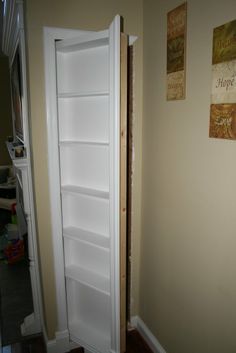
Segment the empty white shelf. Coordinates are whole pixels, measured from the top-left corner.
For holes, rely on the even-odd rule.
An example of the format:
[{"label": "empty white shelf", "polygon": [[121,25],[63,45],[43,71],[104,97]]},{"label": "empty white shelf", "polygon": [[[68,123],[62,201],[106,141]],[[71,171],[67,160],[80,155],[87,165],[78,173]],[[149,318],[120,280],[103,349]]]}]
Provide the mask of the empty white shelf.
[{"label": "empty white shelf", "polygon": [[89,33],[89,37],[88,41],[84,35],[82,39],[76,38],[71,38],[59,41],[56,42],[56,46],[57,52],[66,53],[83,50],[104,46],[107,46],[109,43],[109,38],[108,31],[106,30],[104,31],[100,31],[100,33],[96,33],[94,36],[90,34]]},{"label": "empty white shelf", "polygon": [[59,145],[64,146],[62,145],[66,145],[81,144],[86,145],[103,146],[108,146],[109,144],[109,142],[107,141],[93,141],[85,140],[87,141],[79,140],[63,140],[61,141],[60,141]]},{"label": "empty white shelf", "polygon": [[[81,345],[94,350],[98,351],[102,353],[106,353],[110,352],[110,333],[105,334],[105,333],[100,332],[91,326],[91,324],[87,325],[82,321],[77,320],[76,322],[76,320],[72,322],[69,322],[70,336],[73,341]],[[79,336],[80,338],[78,340],[78,333],[79,331]],[[90,342],[89,347],[87,342]]]},{"label": "empty white shelf", "polygon": [[59,136],[61,141],[71,140],[78,141],[100,141],[105,142],[109,141],[109,97],[106,95],[96,96],[82,96],[66,99],[59,99],[58,102],[59,124]]},{"label": "empty white shelf", "polygon": [[109,92],[107,91],[98,91],[92,92],[92,91],[90,92],[75,92],[69,93],[65,92],[61,93],[58,93],[58,98],[70,98],[87,97],[91,97],[108,96]]},{"label": "empty white shelf", "polygon": [[70,266],[66,266],[65,271],[66,277],[71,279],[88,286],[104,294],[109,295],[110,289],[110,283],[109,278],[97,273],[75,265],[68,265]]},{"label": "empty white shelf", "polygon": [[99,197],[107,198],[108,194],[107,193],[109,189],[109,147],[106,145],[72,144],[67,145],[63,144],[60,149],[61,177],[61,185],[66,185],[85,188],[85,190],[81,189],[77,189],[70,188],[69,190]]},{"label": "empty white shelf", "polygon": [[93,245],[108,249],[110,245],[110,240],[107,236],[93,232],[84,229],[73,227],[67,227],[63,229],[63,236],[71,239],[77,241],[77,240],[88,243],[93,244]]},{"label": "empty white shelf", "polygon": [[57,72],[57,85],[59,94],[68,93],[73,95],[76,94],[89,95],[94,92],[96,94],[104,93],[109,91],[109,50],[108,46],[98,46],[86,50],[74,51],[70,51],[67,53],[63,53],[57,52],[57,66],[60,68]]},{"label": "empty white shelf", "polygon": [[76,193],[100,198],[107,199],[109,198],[109,192],[105,190],[102,190],[85,187],[72,185],[62,185],[61,187],[61,191],[64,192],[78,194]]},{"label": "empty white shelf", "polygon": [[71,227],[71,226],[89,230],[96,233],[105,234],[109,234],[109,199],[105,198],[97,197],[92,196],[81,193],[69,192],[62,192],[62,199],[63,221],[64,227]]}]

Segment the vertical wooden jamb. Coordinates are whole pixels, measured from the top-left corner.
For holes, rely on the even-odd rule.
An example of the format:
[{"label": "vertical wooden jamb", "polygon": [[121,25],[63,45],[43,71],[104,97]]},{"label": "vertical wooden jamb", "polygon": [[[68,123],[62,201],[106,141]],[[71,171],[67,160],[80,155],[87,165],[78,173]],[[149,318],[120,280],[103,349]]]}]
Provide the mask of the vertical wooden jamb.
[{"label": "vertical wooden jamb", "polygon": [[126,240],[127,218],[127,149],[127,48],[128,44],[127,35],[121,32],[121,39],[120,44],[121,48],[121,53],[120,86],[121,91],[120,94],[120,352],[123,353],[126,351],[126,279],[127,265],[126,259],[127,255],[126,246],[127,238]]},{"label": "vertical wooden jamb", "polygon": [[132,221],[132,201],[133,169],[133,45],[128,46],[128,57],[127,72],[128,70],[127,79],[127,115],[127,281],[127,285],[126,294],[127,298],[126,303],[126,319],[128,323],[130,322],[131,310],[131,303],[130,305],[131,297],[131,243]]}]

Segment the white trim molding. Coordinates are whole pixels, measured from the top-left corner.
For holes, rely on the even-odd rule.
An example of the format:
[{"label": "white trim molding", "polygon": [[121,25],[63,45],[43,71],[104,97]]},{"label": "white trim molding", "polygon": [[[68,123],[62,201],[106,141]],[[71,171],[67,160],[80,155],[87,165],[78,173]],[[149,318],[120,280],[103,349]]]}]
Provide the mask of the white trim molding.
[{"label": "white trim molding", "polygon": [[137,330],[147,343],[154,353],[167,353],[161,345],[157,339],[152,333],[145,323],[143,321],[139,316],[133,316],[131,319],[131,324],[134,328],[138,329]]},{"label": "white trim molding", "polygon": [[48,339],[45,327],[43,329],[43,335],[47,353],[65,353],[76,348],[79,348],[79,345],[74,342],[70,341],[69,338],[68,331],[61,332],[57,332],[55,333],[56,337],[55,339],[51,340]]},{"label": "white trim molding", "polygon": [[[46,347],[48,353],[65,353],[72,349],[80,347],[75,342],[69,341],[69,337],[66,331],[62,332],[57,332],[55,340],[48,340],[45,328],[43,330],[43,334]],[[131,326],[137,329],[137,330],[147,343],[154,353],[167,353],[153,334],[147,326],[139,316],[135,316],[131,318]],[[87,348],[84,353],[91,353]]]},{"label": "white trim molding", "polygon": [[120,211],[120,164],[116,161],[120,161],[120,16],[117,15],[109,27],[109,55],[110,61],[109,66],[110,82],[110,105],[109,109],[110,115],[110,131],[109,135],[110,153],[110,173],[109,177],[110,193],[109,207],[110,223],[109,229],[111,245],[110,258],[110,281],[111,315],[111,348],[116,352],[120,352],[120,288],[119,284],[120,280]]}]

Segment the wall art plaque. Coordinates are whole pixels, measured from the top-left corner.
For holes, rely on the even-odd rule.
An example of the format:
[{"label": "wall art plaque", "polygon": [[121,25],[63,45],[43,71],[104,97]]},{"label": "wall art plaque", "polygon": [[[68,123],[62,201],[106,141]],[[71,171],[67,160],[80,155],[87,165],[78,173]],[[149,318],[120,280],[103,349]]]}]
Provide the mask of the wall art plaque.
[{"label": "wall art plaque", "polygon": [[229,139],[236,139],[236,19],[214,29],[213,34],[212,74],[212,83],[211,100],[210,119],[209,136],[211,137]]},{"label": "wall art plaque", "polygon": [[186,68],[186,38],[187,16],[187,4],[186,2],[167,13],[167,100],[179,100],[185,98],[186,82],[185,76]]}]

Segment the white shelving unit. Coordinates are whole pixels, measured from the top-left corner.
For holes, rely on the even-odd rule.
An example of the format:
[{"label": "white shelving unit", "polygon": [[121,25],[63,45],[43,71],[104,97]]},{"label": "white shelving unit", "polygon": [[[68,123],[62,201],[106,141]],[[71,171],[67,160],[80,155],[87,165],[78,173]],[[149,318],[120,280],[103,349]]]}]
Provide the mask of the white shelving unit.
[{"label": "white shelving unit", "polygon": [[68,316],[68,324],[70,332],[80,343],[86,342],[92,349],[102,353],[110,351],[111,337],[110,264],[110,210],[109,206],[110,196],[109,188],[110,168],[109,93],[109,59],[108,32],[102,38],[91,40],[85,45],[84,41],[74,44],[70,40],[58,42],[56,46],[57,76],[58,129],[59,133],[58,145],[59,151],[60,179],[61,197],[63,221],[63,237]]},{"label": "white shelving unit", "polygon": [[[125,236],[125,195],[121,196],[121,187],[126,183],[120,181],[125,169],[121,170],[121,160],[125,162],[125,129],[121,122],[121,64],[121,46],[120,19],[118,15],[106,31],[92,33],[59,29],[45,28],[45,68],[47,111],[49,170],[51,209],[53,222],[52,227],[53,237],[58,316],[57,347],[60,352],[70,351],[69,339],[81,344],[88,353],[122,353],[121,342],[125,343],[125,325],[121,325],[121,311],[125,319],[124,300],[121,299],[121,292],[125,294],[125,271],[123,270],[125,262],[125,242],[120,244],[121,227]],[[120,258],[124,259],[121,271]],[[126,111],[123,115],[125,120]]]}]

